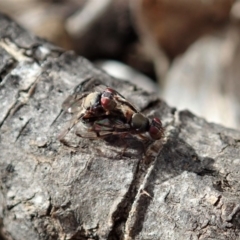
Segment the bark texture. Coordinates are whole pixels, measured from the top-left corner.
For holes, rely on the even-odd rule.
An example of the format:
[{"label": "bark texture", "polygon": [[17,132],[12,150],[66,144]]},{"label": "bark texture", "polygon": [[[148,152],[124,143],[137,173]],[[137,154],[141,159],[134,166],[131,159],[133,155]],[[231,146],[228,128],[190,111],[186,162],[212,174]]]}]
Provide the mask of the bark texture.
[{"label": "bark texture", "polygon": [[[240,132],[209,123],[187,111],[179,111],[169,107],[154,95],[145,92],[126,82],[119,82],[93,66],[89,61],[70,52],[65,52],[46,42],[33,36],[5,16],[0,14],[0,154],[1,187],[0,192],[0,217],[1,235],[3,239],[152,239],[177,240],[198,239],[239,239],[240,225],[240,203],[239,199],[240,185]],[[162,149],[154,160],[147,164],[143,160],[142,145],[133,140],[129,140],[127,150],[123,153],[124,143],[120,140],[114,139],[110,141],[82,139],[70,134],[68,139],[73,147],[66,147],[56,139],[71,116],[62,113],[61,104],[71,92],[73,88],[91,76],[107,85],[115,88],[150,117],[154,116],[162,118],[165,128],[165,138],[162,144]]]}]

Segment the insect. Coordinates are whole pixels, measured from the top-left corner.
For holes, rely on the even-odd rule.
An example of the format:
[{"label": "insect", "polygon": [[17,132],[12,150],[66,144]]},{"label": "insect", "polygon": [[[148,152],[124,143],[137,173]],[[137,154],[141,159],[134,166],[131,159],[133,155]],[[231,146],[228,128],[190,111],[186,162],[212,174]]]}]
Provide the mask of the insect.
[{"label": "insect", "polygon": [[71,95],[62,103],[62,108],[66,111],[73,114],[77,112],[83,114],[82,118],[87,119],[93,117],[97,117],[111,115],[117,116],[117,117],[126,119],[127,123],[131,120],[132,114],[139,111],[131,104],[119,93],[115,90],[109,87],[102,85],[100,85],[95,88],[93,92],[86,92],[79,94]]},{"label": "insect", "polygon": [[163,138],[163,130],[162,125],[159,119],[155,118],[150,122],[147,117],[147,120],[142,118],[143,115],[138,115],[139,119],[136,121],[139,121],[141,128],[136,128],[127,123],[126,123],[121,120],[111,116],[97,119],[91,118],[81,122],[82,127],[77,129],[76,134],[79,136],[85,138],[102,138],[114,135],[118,135],[125,136],[130,135],[135,136],[139,139],[144,140],[157,140]]},{"label": "insect", "polygon": [[71,95],[63,102],[62,107],[65,111],[74,114],[73,119],[67,130],[65,130],[59,137],[60,142],[64,137],[76,124],[80,122],[80,126],[76,132],[77,136],[94,139],[95,138],[102,138],[114,135],[119,135],[123,136],[130,135],[135,136],[143,140],[157,140],[163,138],[163,129],[162,124],[159,118],[154,118],[151,120],[140,112],[118,92],[112,88],[101,85],[99,85],[91,92],[87,91],[80,94]]}]

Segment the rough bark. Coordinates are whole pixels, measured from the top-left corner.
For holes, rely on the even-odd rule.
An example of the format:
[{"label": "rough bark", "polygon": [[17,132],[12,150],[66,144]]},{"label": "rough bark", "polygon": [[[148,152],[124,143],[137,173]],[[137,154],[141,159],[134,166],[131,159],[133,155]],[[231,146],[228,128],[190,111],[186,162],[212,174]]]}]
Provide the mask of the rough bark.
[{"label": "rough bark", "polygon": [[[4,239],[179,239],[239,239],[240,221],[240,203],[239,199],[240,183],[239,169],[240,161],[240,133],[208,122],[186,111],[181,112],[169,107],[155,96],[145,92],[126,82],[119,82],[94,67],[89,61],[70,52],[64,52],[48,43],[35,37],[4,16],[0,14],[0,131],[0,162],[1,180],[0,203],[1,234]],[[61,112],[61,104],[70,93],[72,89],[88,77],[93,77],[117,89],[128,99],[137,105],[146,115],[161,117],[165,127],[165,139],[162,144],[162,149],[154,160],[147,165],[143,160],[142,146],[132,139],[126,151],[122,154],[124,146],[121,140],[103,141],[78,138],[73,134],[69,137],[75,148],[65,146],[56,139],[67,123],[69,116]]]}]

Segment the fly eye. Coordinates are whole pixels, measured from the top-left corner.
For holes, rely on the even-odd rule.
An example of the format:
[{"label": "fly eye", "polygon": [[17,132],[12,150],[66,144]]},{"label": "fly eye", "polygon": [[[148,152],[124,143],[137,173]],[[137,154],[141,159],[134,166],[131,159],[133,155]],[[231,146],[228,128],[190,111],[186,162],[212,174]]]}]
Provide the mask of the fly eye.
[{"label": "fly eye", "polygon": [[101,104],[104,109],[109,110],[109,111],[114,109],[116,106],[116,104],[114,100],[110,98],[106,97],[102,97],[101,100]]},{"label": "fly eye", "polygon": [[132,115],[132,118],[131,123],[133,127],[134,128],[140,130],[145,130],[147,129],[149,125],[149,121],[148,118],[147,118],[143,115],[140,113],[136,113]]},{"label": "fly eye", "polygon": [[157,140],[161,138],[163,134],[163,131],[162,124],[159,118],[154,118],[151,123],[150,125],[149,132],[150,135],[152,139]]}]

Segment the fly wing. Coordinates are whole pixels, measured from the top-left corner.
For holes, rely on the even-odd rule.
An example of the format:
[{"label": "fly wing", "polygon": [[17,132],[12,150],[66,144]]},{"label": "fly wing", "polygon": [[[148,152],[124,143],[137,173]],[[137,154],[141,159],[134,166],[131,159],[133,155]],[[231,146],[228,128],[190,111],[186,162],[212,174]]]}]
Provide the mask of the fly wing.
[{"label": "fly wing", "polygon": [[118,119],[114,117],[107,117],[109,118],[104,118],[100,120],[95,121],[94,124],[94,128],[101,131],[108,131],[115,132],[116,134],[130,131],[131,127],[130,125],[125,123],[119,119]]},{"label": "fly wing", "polygon": [[85,79],[85,80],[75,87],[73,92],[76,94],[80,94],[84,92],[91,92],[96,89],[94,88],[98,86],[103,86],[103,88],[106,88],[100,80],[93,77],[89,77]]},{"label": "fly wing", "polygon": [[139,111],[136,106],[135,106],[131,103],[117,91],[113,89],[112,89],[114,96],[115,101],[117,102],[119,106],[118,107],[118,108],[127,107],[131,109],[131,111],[135,112],[139,112]]},{"label": "fly wing", "polygon": [[62,141],[69,131],[79,122],[80,122],[80,121],[84,114],[83,112],[81,112],[74,114],[74,115],[67,125],[65,129],[62,131],[58,137],[59,140]]},{"label": "fly wing", "polygon": [[62,104],[62,109],[67,112],[71,113],[75,113],[81,111],[82,111],[82,103],[85,98],[89,93],[90,92],[86,92],[81,94],[76,94],[68,96],[64,102]]},{"label": "fly wing", "polygon": [[84,138],[93,139],[104,138],[112,135],[113,131],[112,127],[110,125],[108,126],[102,127],[104,126],[100,126],[95,122],[87,123],[82,121],[77,124],[75,133],[76,133],[77,136]]},{"label": "fly wing", "polygon": [[105,89],[106,91],[107,86],[106,86],[102,84],[97,84],[93,87],[94,91],[101,92],[102,93]]},{"label": "fly wing", "polygon": [[131,132],[131,128],[129,124],[125,124],[120,120],[112,118],[103,118],[103,119],[85,122],[79,122],[76,127],[76,134],[80,137],[92,139],[99,138],[103,138],[108,137],[114,135],[118,135]]}]

